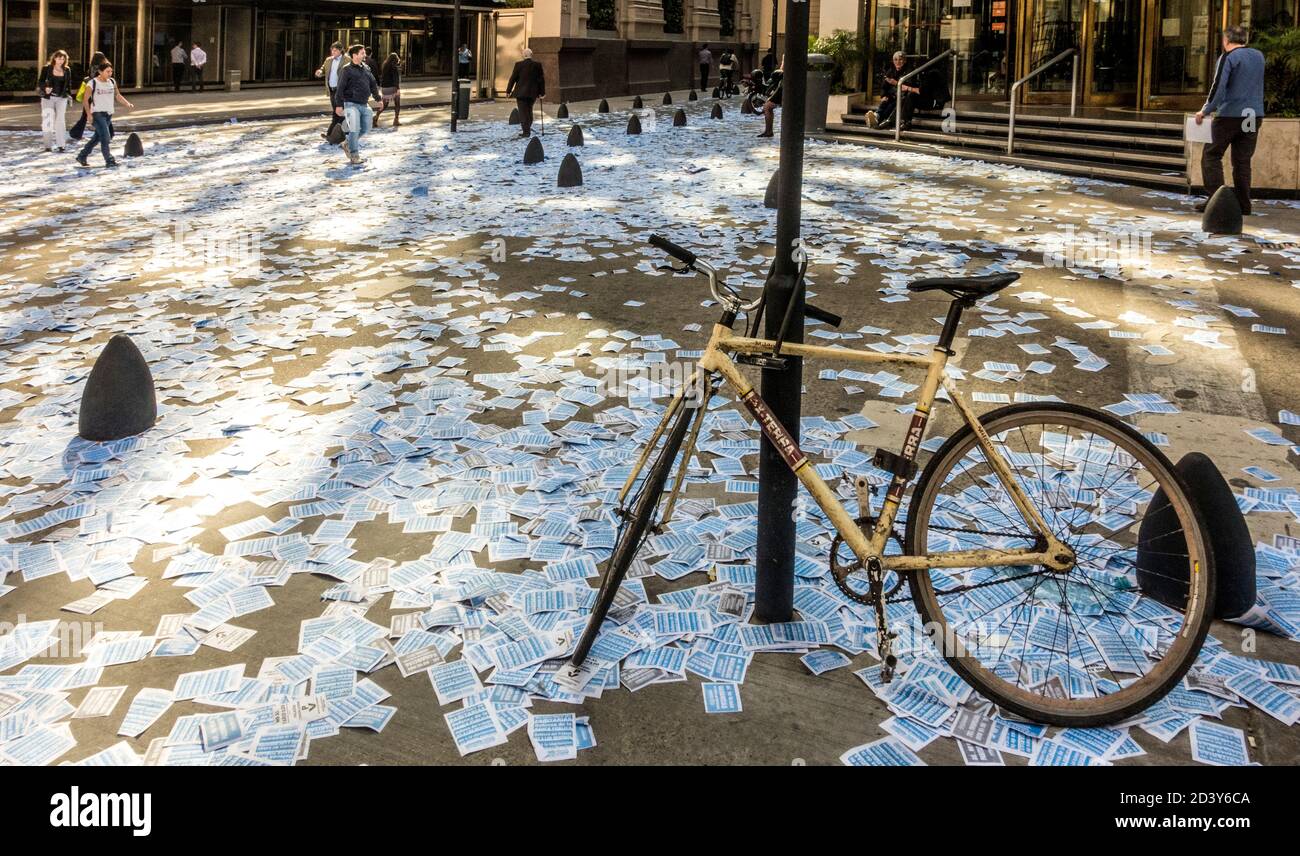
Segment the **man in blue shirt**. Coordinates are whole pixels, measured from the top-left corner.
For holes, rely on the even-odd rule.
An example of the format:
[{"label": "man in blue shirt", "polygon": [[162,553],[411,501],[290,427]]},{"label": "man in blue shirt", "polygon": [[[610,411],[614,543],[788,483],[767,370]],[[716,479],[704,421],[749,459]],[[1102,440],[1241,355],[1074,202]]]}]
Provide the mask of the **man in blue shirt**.
[{"label": "man in blue shirt", "polygon": [[[1223,52],[1217,64],[1213,83],[1205,105],[1195,116],[1196,124],[1202,124],[1207,115],[1213,115],[1211,130],[1212,141],[1203,151],[1201,164],[1203,185],[1209,198],[1224,184],[1222,157],[1230,148],[1234,187],[1243,215],[1250,214],[1251,160],[1257,144],[1259,127],[1264,116],[1263,89],[1265,59],[1257,49],[1245,47],[1249,35],[1244,27],[1234,25],[1225,28],[1222,35]],[[1197,203],[1196,210],[1204,210],[1207,200]]]}]

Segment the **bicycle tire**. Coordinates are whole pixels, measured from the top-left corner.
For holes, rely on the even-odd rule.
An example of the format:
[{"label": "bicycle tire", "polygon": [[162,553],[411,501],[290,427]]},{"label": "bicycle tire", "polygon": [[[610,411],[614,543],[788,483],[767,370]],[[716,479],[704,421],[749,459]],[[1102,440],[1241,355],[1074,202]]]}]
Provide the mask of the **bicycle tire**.
[{"label": "bicycle tire", "polygon": [[[1106,725],[1126,720],[1162,698],[1180,681],[1197,658],[1214,613],[1215,569],[1205,522],[1185,483],[1164,454],[1131,426],[1106,413],[1091,408],[1061,403],[1012,404],[981,416],[980,423],[991,437],[1003,436],[1017,427],[1034,424],[1035,415],[1042,417],[1037,424],[1071,426],[1107,439],[1121,439],[1140,454],[1134,458],[1153,471],[1184,528],[1194,592],[1189,581],[1189,608],[1165,657],[1150,671],[1116,692],[1077,699],[1048,698],[1010,684],[968,653],[964,643],[953,645],[947,616],[936,595],[929,571],[909,575],[913,601],[935,644],[954,671],[982,695],[1011,713],[1051,725],[1078,727]],[[913,555],[925,554],[930,540],[929,522],[946,475],[964,460],[964,454],[973,448],[974,431],[965,424],[942,445],[928,463],[912,495],[906,531],[907,553]],[[1069,582],[1058,585],[1065,600]],[[1031,635],[1027,621],[1025,636]],[[1067,643],[1067,660],[1072,656]]]},{"label": "bicycle tire", "polygon": [[580,666],[585,660],[631,563],[636,556],[650,526],[681,446],[694,418],[703,418],[705,407],[688,407],[684,402],[680,411],[673,416],[674,422],[665,441],[652,462],[647,460],[648,475],[642,487],[630,520],[622,532],[609,561],[588,623],[570,661],[575,666]]}]

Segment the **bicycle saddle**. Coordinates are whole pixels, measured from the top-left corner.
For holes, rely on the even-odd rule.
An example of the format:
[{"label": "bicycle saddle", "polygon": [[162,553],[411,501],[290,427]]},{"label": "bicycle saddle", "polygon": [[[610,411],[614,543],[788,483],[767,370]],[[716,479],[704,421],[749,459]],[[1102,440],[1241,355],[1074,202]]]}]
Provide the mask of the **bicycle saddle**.
[{"label": "bicycle saddle", "polygon": [[919,292],[942,290],[957,298],[977,299],[989,296],[1008,286],[1020,278],[1020,273],[1012,272],[969,277],[936,277],[917,280],[908,283],[907,287],[909,291]]}]

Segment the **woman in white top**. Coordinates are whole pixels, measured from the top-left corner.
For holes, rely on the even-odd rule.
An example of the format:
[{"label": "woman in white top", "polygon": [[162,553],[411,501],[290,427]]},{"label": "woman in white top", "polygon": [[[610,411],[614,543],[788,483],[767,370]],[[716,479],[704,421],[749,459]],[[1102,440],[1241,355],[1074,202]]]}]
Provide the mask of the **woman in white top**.
[{"label": "woman in white top", "polygon": [[112,65],[104,61],[98,68],[97,73],[87,86],[84,101],[88,123],[93,125],[94,133],[75,160],[82,167],[89,167],[86,158],[98,142],[107,167],[117,166],[117,161],[112,157],[109,146],[112,135],[111,119],[115,108],[115,103],[119,102],[129,108],[134,107],[120,92],[112,75]]}]

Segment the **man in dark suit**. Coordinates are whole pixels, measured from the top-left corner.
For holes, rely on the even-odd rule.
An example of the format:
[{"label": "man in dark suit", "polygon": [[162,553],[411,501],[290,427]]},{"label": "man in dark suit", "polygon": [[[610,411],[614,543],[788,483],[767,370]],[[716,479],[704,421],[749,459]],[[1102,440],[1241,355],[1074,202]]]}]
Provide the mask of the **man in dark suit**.
[{"label": "man in dark suit", "polygon": [[507,98],[512,95],[516,98],[521,122],[521,137],[530,137],[531,133],[533,107],[536,99],[545,97],[545,75],[541,64],[532,59],[532,52],[528,47],[522,50],[523,59],[516,63],[509,79],[506,91]]}]

